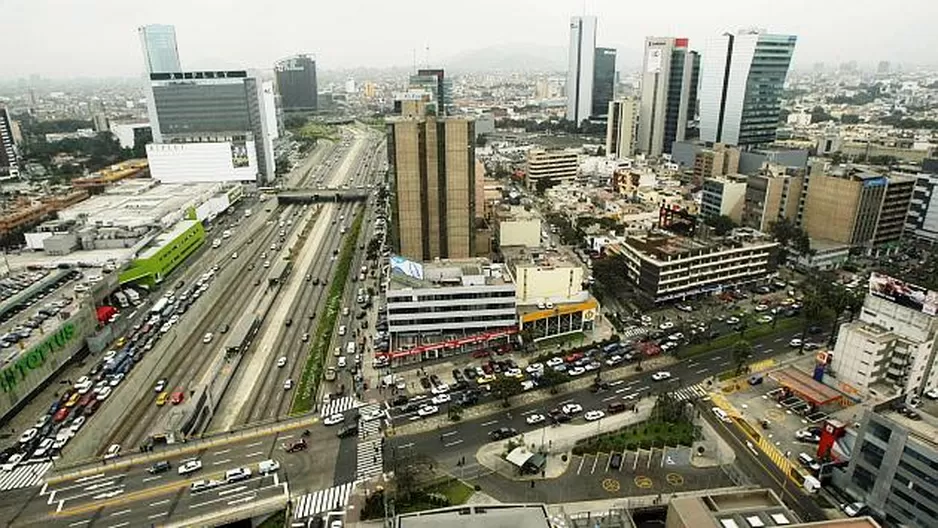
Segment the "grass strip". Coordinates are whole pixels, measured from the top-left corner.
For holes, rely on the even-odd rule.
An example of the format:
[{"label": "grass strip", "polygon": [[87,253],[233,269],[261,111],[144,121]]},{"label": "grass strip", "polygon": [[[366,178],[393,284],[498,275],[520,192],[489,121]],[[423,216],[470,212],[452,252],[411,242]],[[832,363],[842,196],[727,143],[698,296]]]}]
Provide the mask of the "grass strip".
[{"label": "grass strip", "polygon": [[365,211],[363,207],[356,216],[349,235],[345,239],[337,261],[336,272],[331,283],[323,315],[319,320],[303,371],[297,387],[291,409],[291,414],[300,414],[309,412],[315,404],[315,399],[322,376],[323,368],[340,308],[341,303],[357,241],[363,221]]}]

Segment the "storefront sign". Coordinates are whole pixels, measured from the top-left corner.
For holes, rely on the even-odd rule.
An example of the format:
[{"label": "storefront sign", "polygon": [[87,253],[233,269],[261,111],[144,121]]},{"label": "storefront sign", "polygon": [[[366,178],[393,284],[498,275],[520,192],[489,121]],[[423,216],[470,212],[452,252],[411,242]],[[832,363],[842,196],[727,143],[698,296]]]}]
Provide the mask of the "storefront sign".
[{"label": "storefront sign", "polygon": [[39,368],[45,364],[47,357],[64,349],[76,335],[76,329],[74,323],[67,323],[28,352],[20,356],[14,364],[0,371],[0,388],[5,393],[13,390],[21,380],[25,382],[31,371]]}]

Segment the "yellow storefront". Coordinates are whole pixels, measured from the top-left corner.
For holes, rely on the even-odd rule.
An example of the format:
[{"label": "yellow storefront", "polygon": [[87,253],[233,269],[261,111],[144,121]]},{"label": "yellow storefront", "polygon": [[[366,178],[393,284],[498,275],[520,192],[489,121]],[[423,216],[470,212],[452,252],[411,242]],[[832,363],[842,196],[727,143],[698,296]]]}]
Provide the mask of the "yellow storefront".
[{"label": "yellow storefront", "polygon": [[520,328],[522,332],[530,328],[532,338],[536,341],[542,339],[571,333],[591,330],[599,312],[599,304],[595,299],[591,298],[586,301],[578,303],[558,304],[551,308],[522,311],[520,319]]}]

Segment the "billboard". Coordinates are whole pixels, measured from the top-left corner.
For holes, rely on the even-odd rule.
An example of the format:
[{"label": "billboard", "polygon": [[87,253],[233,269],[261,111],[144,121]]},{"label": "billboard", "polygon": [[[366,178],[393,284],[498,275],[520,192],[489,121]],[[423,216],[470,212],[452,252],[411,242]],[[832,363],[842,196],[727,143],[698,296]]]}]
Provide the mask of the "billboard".
[{"label": "billboard", "polygon": [[422,264],[414,262],[403,257],[395,255],[391,255],[390,262],[392,272],[396,270],[414,279],[423,280],[424,276],[424,272]]},{"label": "billboard", "polygon": [[874,271],[869,278],[869,294],[888,300],[905,307],[933,316],[938,314],[938,293]]}]

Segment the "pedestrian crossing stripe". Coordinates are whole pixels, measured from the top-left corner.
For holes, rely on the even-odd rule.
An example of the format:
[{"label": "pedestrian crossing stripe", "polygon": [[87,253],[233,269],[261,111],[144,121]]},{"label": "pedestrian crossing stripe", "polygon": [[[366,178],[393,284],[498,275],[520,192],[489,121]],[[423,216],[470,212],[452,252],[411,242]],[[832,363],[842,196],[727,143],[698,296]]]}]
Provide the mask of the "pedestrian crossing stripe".
[{"label": "pedestrian crossing stripe", "polygon": [[350,396],[345,396],[329,402],[322,407],[321,412],[321,417],[325,418],[326,417],[334,414],[341,413],[359,407],[362,403]]},{"label": "pedestrian crossing stripe", "polygon": [[[365,480],[381,474],[383,470],[383,454],[379,420],[372,420],[366,421],[362,419],[359,422],[359,439],[357,447],[356,476],[358,480]],[[371,403],[361,408],[362,414],[366,414],[381,409],[380,404]]]},{"label": "pedestrian crossing stripe", "polygon": [[42,478],[47,471],[52,467],[52,462],[49,461],[38,464],[24,465],[17,467],[12,471],[7,473],[0,473],[0,491],[4,491],[25,488],[38,485],[42,482]]},{"label": "pedestrian crossing stripe", "polygon": [[702,398],[708,396],[709,394],[702,384],[697,384],[682,388],[676,391],[671,392],[672,396],[678,401],[683,401],[695,398]]},{"label": "pedestrian crossing stripe", "polygon": [[765,437],[760,437],[758,444],[760,448],[769,458],[778,467],[788,476],[791,472],[792,465],[788,458],[775,446]]},{"label": "pedestrian crossing stripe", "polygon": [[355,482],[350,482],[322,490],[317,491],[301,496],[296,500],[293,519],[305,519],[326,512],[344,510],[348,504]]}]

